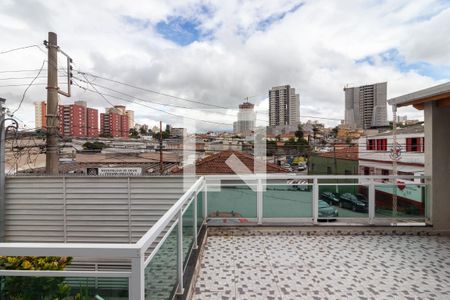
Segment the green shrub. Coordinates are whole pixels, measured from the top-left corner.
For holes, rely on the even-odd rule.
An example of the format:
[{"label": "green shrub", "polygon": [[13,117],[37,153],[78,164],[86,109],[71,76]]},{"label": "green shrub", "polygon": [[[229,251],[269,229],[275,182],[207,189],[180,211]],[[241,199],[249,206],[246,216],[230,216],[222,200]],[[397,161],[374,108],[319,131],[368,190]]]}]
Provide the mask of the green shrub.
[{"label": "green shrub", "polygon": [[[0,288],[1,292],[0,299],[23,300],[48,300],[46,299],[56,300],[63,299],[70,295],[70,286],[64,282],[64,277],[36,277],[9,276],[1,278]],[[59,271],[64,270],[65,267],[71,263],[72,257],[45,257],[23,256],[12,257],[8,256],[0,256],[0,269],[7,270],[36,270]]]}]

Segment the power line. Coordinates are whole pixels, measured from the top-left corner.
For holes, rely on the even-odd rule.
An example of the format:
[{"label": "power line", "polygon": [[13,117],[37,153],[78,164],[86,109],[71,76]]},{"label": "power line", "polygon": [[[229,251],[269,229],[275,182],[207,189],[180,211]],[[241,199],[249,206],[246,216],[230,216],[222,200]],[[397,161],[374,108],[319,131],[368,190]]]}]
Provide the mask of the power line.
[{"label": "power line", "polygon": [[47,83],[32,83],[34,84],[29,85],[31,84],[14,84],[4,85],[0,85],[0,88],[12,87],[27,86],[32,86],[43,85],[47,85]]},{"label": "power line", "polygon": [[25,98],[26,94],[28,90],[32,85],[34,82],[39,76],[42,71],[43,68],[45,64],[45,59],[42,63],[42,65],[38,73],[37,74],[29,84],[24,91],[22,97],[18,106],[12,113],[11,115],[14,116],[14,115],[20,108]]},{"label": "power line", "polygon": [[[14,77],[0,78],[0,80],[17,80],[32,79],[36,77],[33,76],[27,76],[23,77]],[[48,77],[45,76],[44,76],[37,77],[40,79],[44,79]],[[62,75],[57,76],[60,77],[66,77],[68,76]],[[39,69],[35,70],[38,71],[39,71]],[[44,70],[46,69],[42,69],[42,71]]]},{"label": "power line", "polygon": [[[29,72],[34,72],[39,71],[39,67],[38,69],[32,69],[16,70],[1,70],[0,73],[12,73]],[[47,69],[42,69],[45,70]]]},{"label": "power line", "polygon": [[22,50],[34,47],[38,47],[38,48],[40,47],[36,44],[32,45],[26,46],[10,49],[10,50],[1,51],[0,54],[0,55],[3,54],[10,53],[15,51]]},{"label": "power line", "polygon": [[180,100],[203,105],[213,107],[225,109],[233,109],[231,108],[214,104],[211,104],[196,100],[180,97],[173,95],[168,94],[146,88],[140,87],[127,83],[116,80],[111,79],[94,74],[88,72],[84,72],[77,70],[77,73],[86,75],[86,74],[91,76],[97,78],[115,83],[127,86],[136,89],[168,97]]},{"label": "power line", "polygon": [[[226,125],[230,126],[233,124],[220,122],[198,119],[177,114],[173,113],[160,109],[140,103],[135,101],[129,100],[119,97],[99,92],[97,89],[93,90],[84,87],[79,84],[75,81],[75,86],[80,88],[83,90],[98,94],[101,95],[106,101],[106,96],[131,103],[134,103],[148,108],[157,111],[162,112],[166,114],[181,118],[189,119],[202,122],[220,125]],[[115,105],[110,104],[113,106]],[[108,103],[110,103],[109,100]]]},{"label": "power line", "polygon": [[[155,100],[146,98],[147,99],[140,98],[127,93],[122,92],[108,87],[106,86],[91,82],[89,82],[80,78],[75,76],[74,78],[77,79],[82,82],[90,84],[91,86],[93,85],[119,94],[125,96],[138,100],[145,102],[149,102],[165,106],[180,108],[192,110],[204,110],[200,108],[189,107],[175,104],[164,103],[156,101]],[[236,114],[231,114],[223,112],[220,113],[223,115],[227,115],[229,116],[236,117]],[[267,121],[269,120],[259,119],[255,119],[255,121],[269,122]]]}]

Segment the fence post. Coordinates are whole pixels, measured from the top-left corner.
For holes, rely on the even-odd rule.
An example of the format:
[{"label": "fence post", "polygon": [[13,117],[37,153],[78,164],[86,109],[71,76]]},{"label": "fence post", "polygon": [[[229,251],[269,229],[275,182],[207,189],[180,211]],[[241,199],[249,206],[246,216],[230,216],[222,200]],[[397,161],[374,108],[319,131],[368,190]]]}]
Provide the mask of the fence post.
[{"label": "fence post", "polygon": [[261,179],[258,179],[257,184],[257,224],[261,225],[263,220],[263,194],[262,183]]},{"label": "fence post", "polygon": [[184,292],[183,281],[183,249],[183,230],[182,209],[180,209],[179,216],[178,215],[177,242],[177,265],[178,283],[178,288],[176,293],[181,296]]},{"label": "fence post", "polygon": [[141,300],[145,299],[145,284],[144,261],[144,255],[141,253],[138,258],[131,258],[131,275],[129,278],[129,298],[132,300]]},{"label": "fence post", "polygon": [[207,221],[207,210],[208,212],[207,203],[207,186],[206,179],[204,179],[203,194],[203,201],[202,205],[203,211],[203,220],[205,223],[206,225]]},{"label": "fence post", "polygon": [[318,180],[316,176],[314,179],[313,177],[313,196],[312,201],[313,201],[312,205],[313,211],[313,224],[317,224],[318,222],[318,207],[319,193]]},{"label": "fence post", "polygon": [[368,206],[369,218],[369,224],[373,224],[374,219],[375,215],[375,186],[373,178],[369,179],[368,200],[369,208]]},{"label": "fence post", "polygon": [[194,229],[193,236],[193,240],[194,238],[193,245],[193,249],[198,249],[197,236],[198,232],[196,231],[198,230],[197,225],[197,206],[198,202],[197,200],[198,194],[197,191],[194,195],[194,199],[193,203],[194,207],[193,220],[193,231]]}]

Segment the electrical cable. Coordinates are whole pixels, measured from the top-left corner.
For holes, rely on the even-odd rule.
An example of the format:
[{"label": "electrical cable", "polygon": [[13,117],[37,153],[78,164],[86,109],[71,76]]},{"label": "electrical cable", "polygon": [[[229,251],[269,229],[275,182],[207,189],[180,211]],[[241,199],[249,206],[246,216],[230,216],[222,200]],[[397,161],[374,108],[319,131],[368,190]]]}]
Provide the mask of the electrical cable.
[{"label": "electrical cable", "polygon": [[37,74],[26,88],[23,93],[22,97],[17,108],[11,113],[11,116],[15,116],[14,115],[20,108],[25,98],[26,94],[28,90],[32,85],[34,82],[39,76],[42,71],[43,68],[45,64],[45,59],[42,63],[42,64],[41,68]]}]

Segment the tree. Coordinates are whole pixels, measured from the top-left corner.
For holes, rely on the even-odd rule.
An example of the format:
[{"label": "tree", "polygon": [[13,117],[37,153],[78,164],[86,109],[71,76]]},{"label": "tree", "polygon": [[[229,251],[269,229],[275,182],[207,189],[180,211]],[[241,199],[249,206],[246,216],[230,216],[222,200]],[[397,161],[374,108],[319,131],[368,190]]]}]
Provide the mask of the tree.
[{"label": "tree", "polygon": [[102,150],[102,149],[107,147],[105,143],[96,141],[92,143],[91,142],[87,142],[82,145],[83,149],[88,150]]},{"label": "tree", "polygon": [[[166,131],[163,131],[162,133],[162,137],[163,139],[167,139],[170,135],[171,134]],[[157,132],[153,134],[153,138],[156,140],[159,140],[160,134],[161,133]]]},{"label": "tree", "polygon": [[148,135],[148,132],[145,127],[142,126],[141,128],[140,126],[139,133],[141,136],[145,136]]},{"label": "tree", "polygon": [[298,125],[298,129],[299,130],[295,131],[295,135],[297,138],[298,139],[304,139],[304,132],[303,128],[301,124]]},{"label": "tree", "polygon": [[130,128],[129,131],[129,137],[131,138],[135,138],[135,139],[139,137],[139,133],[138,132],[135,128]]},{"label": "tree", "polygon": [[334,127],[331,131],[331,132],[330,136],[334,138],[337,138],[339,127],[340,126],[338,126]]},{"label": "tree", "polygon": [[350,145],[354,144],[352,142],[352,138],[349,136],[347,136],[345,140],[346,144]]}]

